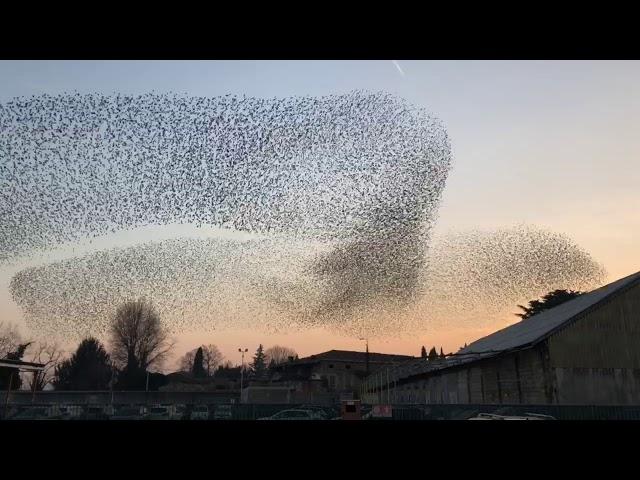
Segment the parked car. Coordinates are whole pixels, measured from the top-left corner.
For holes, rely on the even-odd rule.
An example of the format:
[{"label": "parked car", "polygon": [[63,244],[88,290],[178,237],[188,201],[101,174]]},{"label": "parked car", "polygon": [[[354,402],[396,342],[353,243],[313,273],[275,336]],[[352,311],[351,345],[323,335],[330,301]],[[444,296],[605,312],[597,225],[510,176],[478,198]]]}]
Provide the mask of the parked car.
[{"label": "parked car", "polygon": [[60,418],[66,420],[75,420],[81,418],[83,412],[81,406],[75,405],[62,405],[58,407],[58,409]]},{"label": "parked car", "polygon": [[182,404],[177,404],[174,408],[169,417],[173,420],[184,420],[188,419],[188,413],[186,405]]},{"label": "parked car", "polygon": [[220,405],[216,405],[214,411],[212,415],[212,420],[232,420],[233,414],[232,405],[228,404],[222,404]]},{"label": "parked car", "polygon": [[138,406],[124,406],[116,409],[115,413],[111,416],[111,420],[142,420],[145,415],[145,408]]},{"label": "parked car", "polygon": [[158,405],[150,408],[144,418],[147,420],[171,420],[171,414],[173,410],[172,406],[162,405]]},{"label": "parked car", "polygon": [[550,416],[535,414],[526,414],[522,416],[518,415],[502,415],[487,413],[480,413],[475,416],[468,419],[469,420],[534,420],[555,420],[555,418]]},{"label": "parked car", "polygon": [[17,413],[10,417],[11,420],[51,420],[55,418],[52,414],[51,409],[47,407],[24,407],[20,409]]},{"label": "parked car", "polygon": [[209,410],[207,405],[196,405],[191,409],[190,420],[209,420]]},{"label": "parked car", "polygon": [[81,415],[82,420],[105,420],[109,418],[109,416],[104,407],[98,406],[89,406],[85,407],[84,411]]},{"label": "parked car", "polygon": [[258,418],[258,420],[319,420],[321,419],[317,414],[312,411],[308,410],[296,409],[290,409],[278,412],[270,417],[266,417]]},{"label": "parked car", "polygon": [[329,407],[318,406],[310,405],[303,405],[298,409],[312,411],[318,415],[320,419],[328,420],[329,419],[335,417],[338,413],[334,410]]}]

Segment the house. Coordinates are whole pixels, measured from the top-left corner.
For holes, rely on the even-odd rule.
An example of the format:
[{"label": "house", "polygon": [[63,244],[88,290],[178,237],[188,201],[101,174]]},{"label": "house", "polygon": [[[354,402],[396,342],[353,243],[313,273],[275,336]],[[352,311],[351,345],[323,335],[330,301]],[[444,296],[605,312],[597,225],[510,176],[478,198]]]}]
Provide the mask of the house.
[{"label": "house", "polygon": [[339,350],[328,351],[296,360],[291,360],[277,366],[270,380],[271,385],[286,385],[295,392],[293,398],[302,397],[306,403],[313,398],[323,397],[333,402],[343,398],[352,398],[358,395],[361,383],[367,374],[396,366],[415,358],[411,356],[377,353]]},{"label": "house", "polygon": [[240,386],[238,379],[216,372],[216,376],[200,378],[194,377],[190,372],[174,372],[166,376],[167,383],[163,386],[159,388],[159,391],[168,392],[203,392],[226,391],[238,391]]},{"label": "house", "polygon": [[445,359],[428,361],[421,359],[408,362],[392,370],[389,376],[374,373],[362,384],[361,395],[368,403],[515,404],[601,405],[640,405],[640,271],[484,337]]}]

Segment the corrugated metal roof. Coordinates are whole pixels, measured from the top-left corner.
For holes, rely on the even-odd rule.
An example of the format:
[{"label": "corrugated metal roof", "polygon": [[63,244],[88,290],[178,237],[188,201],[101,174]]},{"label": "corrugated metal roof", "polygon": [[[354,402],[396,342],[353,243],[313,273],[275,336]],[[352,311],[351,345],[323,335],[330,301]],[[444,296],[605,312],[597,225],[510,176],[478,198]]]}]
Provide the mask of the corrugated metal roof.
[{"label": "corrugated metal roof", "polygon": [[495,356],[507,351],[523,348],[536,343],[542,340],[568,323],[585,311],[635,283],[640,283],[640,271],[576,298],[482,338],[462,349],[454,355],[430,361],[424,358],[418,358],[404,363],[394,369],[391,374],[394,381],[434,371],[446,369],[458,365],[470,363],[480,359]]},{"label": "corrugated metal roof", "polygon": [[541,340],[570,321],[578,315],[626,287],[640,280],[640,271],[557,306],[514,324],[480,339],[461,350],[459,354],[510,350],[529,345]]}]

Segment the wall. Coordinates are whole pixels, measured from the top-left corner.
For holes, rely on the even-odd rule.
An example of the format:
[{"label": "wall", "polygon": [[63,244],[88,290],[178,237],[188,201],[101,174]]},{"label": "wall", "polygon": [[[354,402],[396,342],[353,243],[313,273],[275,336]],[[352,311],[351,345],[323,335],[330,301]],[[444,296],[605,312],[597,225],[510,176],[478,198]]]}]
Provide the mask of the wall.
[{"label": "wall", "polygon": [[388,398],[386,392],[386,384],[383,384],[383,391],[365,393],[363,399],[368,403],[386,403],[389,397],[391,403],[453,404],[518,404],[522,403],[535,404],[548,403],[548,394],[545,382],[544,346],[535,348],[496,358],[483,360],[464,366],[445,369],[414,377],[411,381],[397,386],[392,382]]},{"label": "wall", "polygon": [[554,402],[561,404],[594,404],[621,405],[640,404],[640,285],[636,285],[551,337],[548,342],[550,363],[554,376]]}]

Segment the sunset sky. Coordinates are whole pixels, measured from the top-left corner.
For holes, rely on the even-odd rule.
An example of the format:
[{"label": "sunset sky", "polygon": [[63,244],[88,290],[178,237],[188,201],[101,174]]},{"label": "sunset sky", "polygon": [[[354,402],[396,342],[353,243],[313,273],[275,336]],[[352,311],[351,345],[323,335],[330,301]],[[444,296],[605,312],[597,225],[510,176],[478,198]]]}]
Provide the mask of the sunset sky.
[{"label": "sunset sky", "polygon": [[[591,61],[388,61],[85,61],[0,61],[0,103],[18,96],[80,92],[135,94],[166,92],[199,96],[242,95],[268,98],[307,95],[315,96],[344,93],[355,90],[386,91],[426,108],[445,123],[451,142],[453,161],[439,211],[436,233],[475,228],[491,229],[527,223],[567,235],[607,269],[607,282],[640,271],[640,62]],[[208,342],[216,344],[231,362],[239,362],[238,346],[254,351],[258,344],[291,346],[302,356],[332,349],[365,349],[363,340],[320,329],[269,334],[249,329],[230,329],[214,333],[188,332],[180,335],[176,355]],[[448,352],[517,320],[512,314],[479,321],[477,326],[457,323],[453,317],[448,325],[425,325],[400,337],[378,338],[370,340],[371,351],[419,355],[421,345],[442,347]],[[20,323],[25,334],[29,333],[7,287],[16,269],[0,266],[0,321]],[[139,232],[107,239],[105,245],[120,246],[150,239]]]}]

